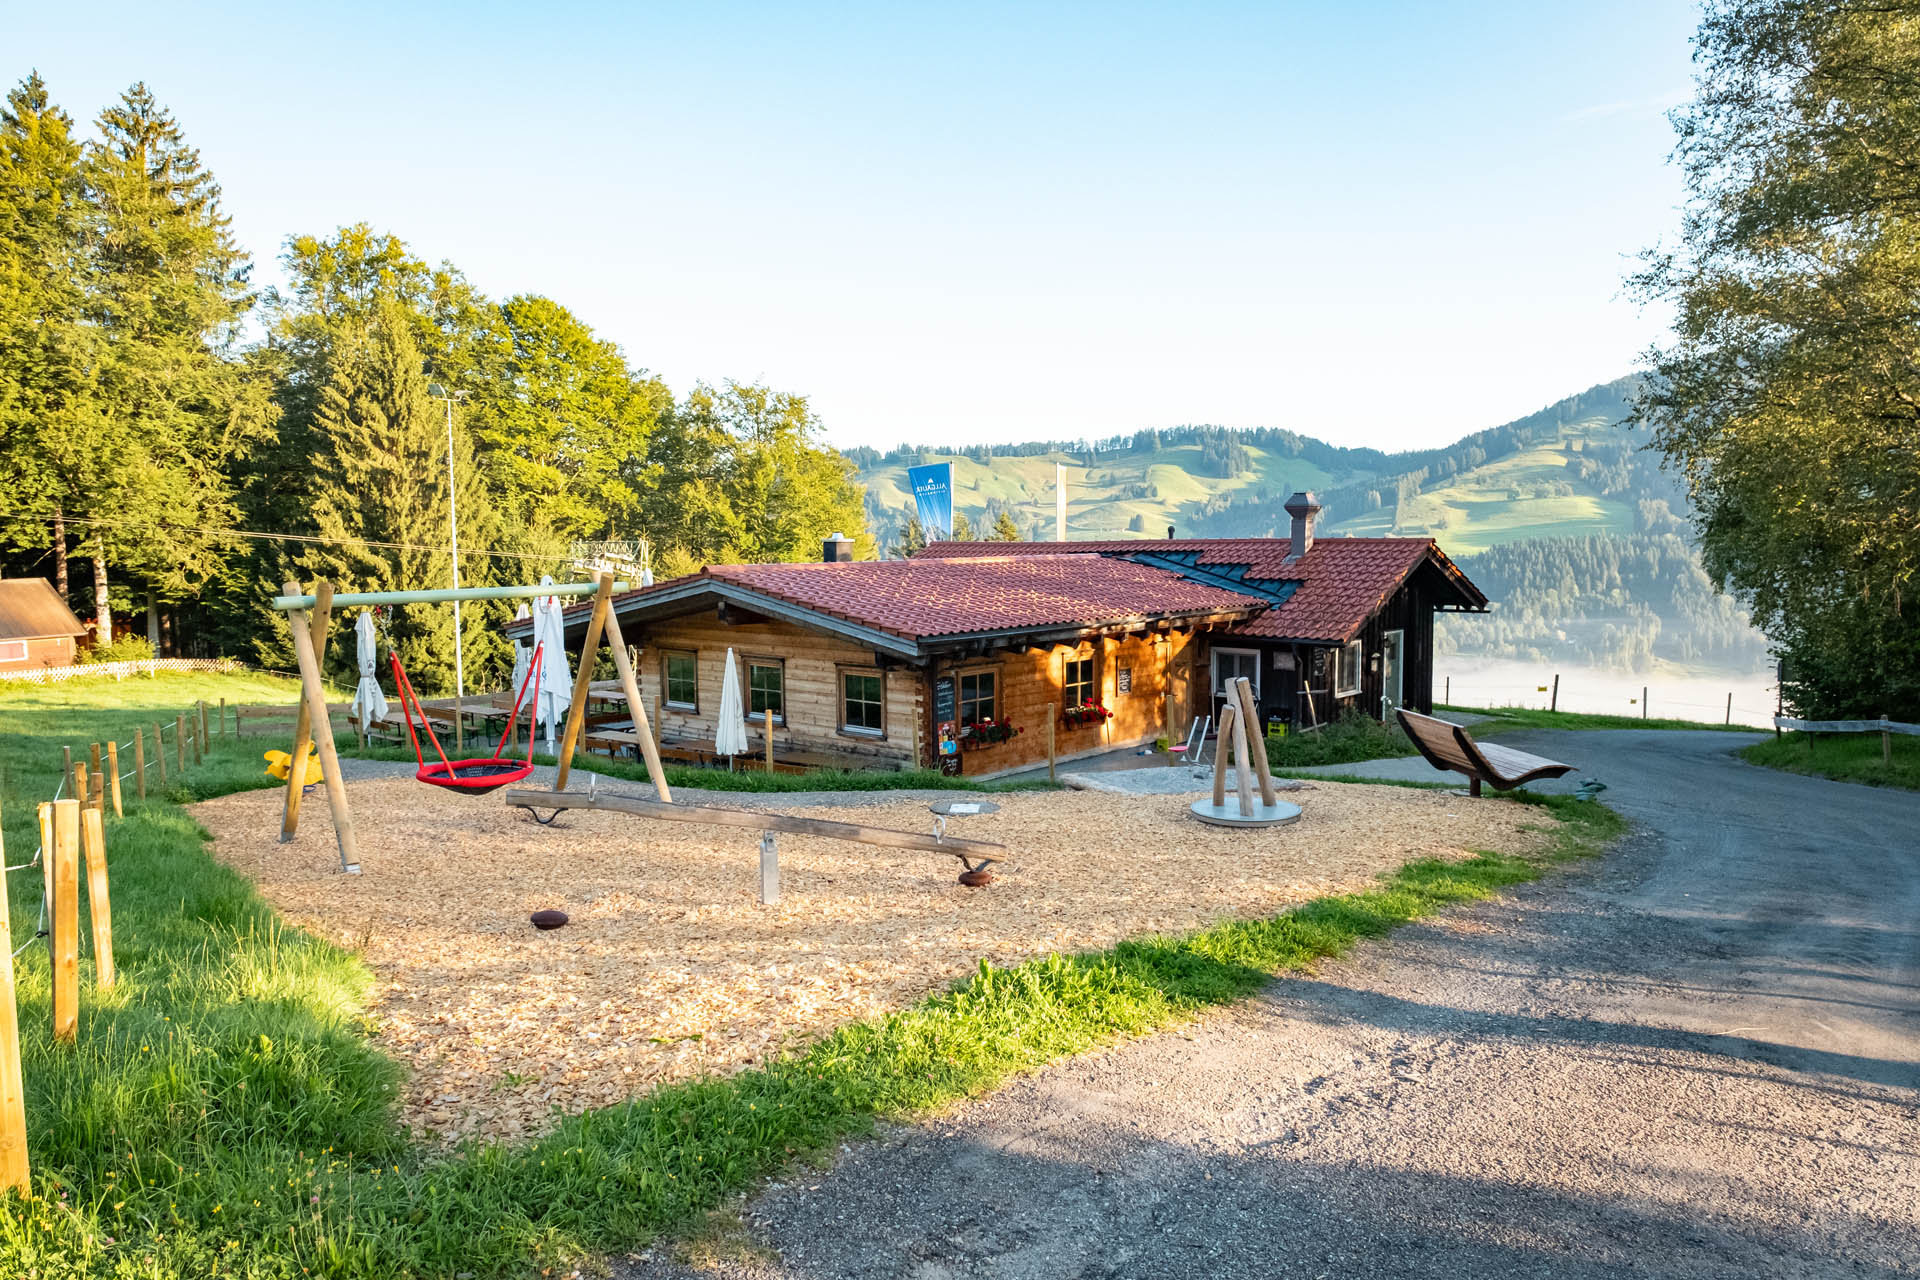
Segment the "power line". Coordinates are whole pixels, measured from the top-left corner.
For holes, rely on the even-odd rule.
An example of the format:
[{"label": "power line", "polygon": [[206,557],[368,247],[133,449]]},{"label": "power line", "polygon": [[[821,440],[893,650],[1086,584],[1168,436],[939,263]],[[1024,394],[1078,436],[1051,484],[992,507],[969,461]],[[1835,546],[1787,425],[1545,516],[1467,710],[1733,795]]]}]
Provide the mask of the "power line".
[{"label": "power line", "polygon": [[[231,528],[191,526],[162,521],[138,521],[76,517],[65,517],[67,525],[151,529],[264,540],[335,546],[360,546],[370,548],[444,553],[448,547],[435,544],[413,544],[354,538],[335,539],[320,536],[252,531]],[[569,562],[573,557],[568,554],[549,554],[473,548],[462,548],[469,555],[549,562]]]}]

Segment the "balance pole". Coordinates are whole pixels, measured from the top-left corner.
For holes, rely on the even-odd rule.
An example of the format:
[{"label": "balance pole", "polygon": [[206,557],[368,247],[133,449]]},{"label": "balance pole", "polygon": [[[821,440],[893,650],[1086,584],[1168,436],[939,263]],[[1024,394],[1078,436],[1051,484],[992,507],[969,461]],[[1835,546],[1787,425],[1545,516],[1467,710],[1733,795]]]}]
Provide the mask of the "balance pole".
[{"label": "balance pole", "polygon": [[[343,873],[359,874],[360,868],[354,822],[345,790],[328,714],[318,652],[313,633],[316,623],[324,625],[323,620],[305,618],[303,610],[289,611],[289,624],[303,685],[303,704],[310,724],[320,728],[313,738],[318,747]],[[307,747],[302,741],[289,773],[291,796],[298,796],[299,762]]]},{"label": "balance pole", "polygon": [[[296,835],[305,780],[304,770],[308,747],[314,736],[314,724],[305,689],[305,671],[302,667],[303,694],[295,716],[295,728],[287,789],[283,801],[283,822],[280,842],[290,842]],[[325,652],[325,637],[333,592],[329,583],[321,582],[316,585],[316,597],[311,616],[301,613],[298,625],[309,628],[308,642],[315,655],[316,674]],[[283,590],[287,595],[297,594],[297,583],[283,583]],[[288,612],[290,630],[294,629],[295,610]],[[321,688],[321,705],[324,709],[324,692]],[[320,735],[331,740],[330,731]],[[322,726],[330,730],[323,717]],[[296,654],[300,646],[296,637]]]},{"label": "balance pole", "polygon": [[554,790],[564,792],[570,775],[571,760],[584,726],[587,696],[590,685],[592,668],[606,626],[612,589],[611,574],[601,574],[596,592],[594,608],[580,655],[566,725],[561,744]]},{"label": "balance pole", "polygon": [[[1278,802],[1267,756],[1265,734],[1249,735],[1252,740],[1251,750],[1254,754],[1255,773],[1260,786],[1263,805],[1270,809]],[[1239,676],[1234,682],[1237,701],[1241,709],[1243,722],[1259,726],[1260,721],[1249,678]]]},{"label": "balance pole", "polygon": [[[610,592],[605,628],[618,674],[631,709],[634,728],[649,775],[661,802],[670,804],[671,798],[652,725],[649,720],[630,655],[622,635],[616,611],[610,608]],[[769,716],[769,774],[772,770],[771,720]]]},{"label": "balance pole", "polygon": [[1225,778],[1231,752],[1233,723],[1238,719],[1238,708],[1232,703],[1228,703],[1222,708],[1216,732],[1215,764],[1212,802],[1215,808],[1225,808]]},{"label": "balance pole", "polygon": [[[29,1173],[22,1069],[11,946],[0,946],[0,1193],[15,1189],[25,1196],[29,1190]],[[4,880],[0,878],[0,942],[10,938],[9,905]],[[0,865],[4,865],[4,838],[0,835]]]}]

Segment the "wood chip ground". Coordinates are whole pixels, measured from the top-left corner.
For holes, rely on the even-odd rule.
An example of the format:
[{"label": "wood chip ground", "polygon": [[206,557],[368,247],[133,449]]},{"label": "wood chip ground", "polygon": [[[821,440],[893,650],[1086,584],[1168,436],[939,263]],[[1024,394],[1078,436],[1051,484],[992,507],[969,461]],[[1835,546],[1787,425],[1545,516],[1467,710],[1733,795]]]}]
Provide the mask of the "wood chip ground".
[{"label": "wood chip ground", "polygon": [[[1224,917],[1262,917],[1321,894],[1361,888],[1416,857],[1458,858],[1481,848],[1522,854],[1543,848],[1550,819],[1520,806],[1402,788],[1321,783],[1287,797],[1305,810],[1296,825],[1238,832],[1189,820],[1182,797],[1126,798],[1083,792],[1001,794],[1001,812],[952,820],[954,833],[1005,843],[1011,856],[993,885],[960,887],[954,858],[790,835],[778,837],[782,892],[777,907],[758,903],[758,833],[575,810],[545,828],[497,797],[459,797],[403,777],[351,782],[364,874],[341,876],[324,791],[307,798],[297,841],[279,844],[280,792],[258,790],[196,805],[219,858],[252,878],[287,919],[363,954],[376,976],[379,1040],[411,1068],[403,1115],[422,1135],[526,1138],[547,1129],[558,1115],[613,1103],[667,1080],[749,1066],[846,1022],[895,1010],[968,974],[983,957],[1004,965],[1046,954],[1104,947],[1129,936],[1191,930]],[[925,800],[793,812],[930,832]],[[539,933],[527,918],[542,907],[568,911],[571,925]]]}]

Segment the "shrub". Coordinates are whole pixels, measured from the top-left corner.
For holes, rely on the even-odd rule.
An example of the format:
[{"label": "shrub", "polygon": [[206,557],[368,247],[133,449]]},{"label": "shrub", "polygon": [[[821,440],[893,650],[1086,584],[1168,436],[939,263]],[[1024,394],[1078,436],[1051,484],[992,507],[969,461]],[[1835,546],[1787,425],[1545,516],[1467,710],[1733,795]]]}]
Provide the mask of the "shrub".
[{"label": "shrub", "polygon": [[135,661],[151,661],[155,656],[152,645],[145,636],[127,635],[103,645],[97,645],[80,656],[79,661],[84,664],[96,664]]},{"label": "shrub", "polygon": [[1314,732],[1292,732],[1283,737],[1269,737],[1266,744],[1270,766],[1280,768],[1293,768],[1313,765],[1350,763],[1415,754],[1415,748],[1397,724],[1384,724],[1358,712],[1348,711],[1339,719]]}]

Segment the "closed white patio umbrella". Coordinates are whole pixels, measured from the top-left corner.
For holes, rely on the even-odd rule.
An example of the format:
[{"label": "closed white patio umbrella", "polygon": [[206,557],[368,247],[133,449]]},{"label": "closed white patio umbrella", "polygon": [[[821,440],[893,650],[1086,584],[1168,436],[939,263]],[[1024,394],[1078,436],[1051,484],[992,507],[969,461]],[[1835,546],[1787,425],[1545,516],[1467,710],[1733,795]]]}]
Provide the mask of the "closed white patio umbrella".
[{"label": "closed white patio umbrella", "polygon": [[[532,644],[515,638],[513,642],[514,663],[509,692],[517,696],[526,676],[531,662]],[[523,601],[519,606],[514,616],[516,621],[530,618],[530,607]]]},{"label": "closed white patio umbrella", "polygon": [[729,648],[726,654],[722,689],[716,725],[715,750],[718,755],[731,756],[746,755],[749,749],[744,719],[742,691],[733,649]]},{"label": "closed white patio umbrella", "polygon": [[368,727],[387,718],[389,706],[376,677],[377,661],[377,639],[372,610],[363,609],[355,622],[357,661],[359,678],[351,710],[364,735]]},{"label": "closed white patio umbrella", "polygon": [[[567,660],[561,599],[544,595],[535,599],[532,609],[534,646],[542,647],[540,680],[536,691],[536,721],[545,724],[549,750],[556,750],[556,730],[570,707],[572,692],[572,679]],[[542,575],[542,586],[554,583],[551,575]]]}]

